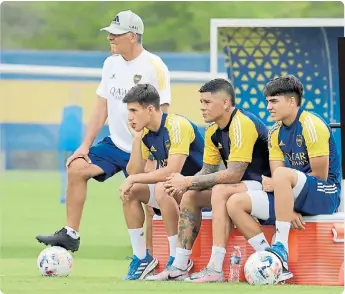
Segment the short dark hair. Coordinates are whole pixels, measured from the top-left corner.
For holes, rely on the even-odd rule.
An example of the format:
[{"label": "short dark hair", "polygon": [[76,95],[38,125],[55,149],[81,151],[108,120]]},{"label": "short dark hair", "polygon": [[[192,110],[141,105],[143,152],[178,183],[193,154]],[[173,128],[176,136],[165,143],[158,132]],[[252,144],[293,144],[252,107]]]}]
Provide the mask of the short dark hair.
[{"label": "short dark hair", "polygon": [[301,106],[302,98],[303,98],[304,90],[303,86],[301,82],[298,78],[293,75],[289,75],[285,76],[281,76],[273,79],[268,82],[265,87],[263,91],[265,97],[272,96],[281,96],[279,95],[288,96],[294,96],[297,102],[297,106]]},{"label": "short dark hair", "polygon": [[136,102],[143,106],[153,105],[157,111],[160,107],[160,97],[158,92],[155,87],[150,84],[139,84],[137,85],[132,87],[128,93],[125,96],[123,100],[124,103],[134,103]]},{"label": "short dark hair", "polygon": [[199,90],[200,93],[211,92],[212,94],[217,92],[222,91],[226,92],[230,97],[230,100],[233,107],[235,104],[235,91],[232,85],[228,80],[220,78],[218,78],[210,81],[204,84]]},{"label": "short dark hair", "polygon": [[136,34],[136,40],[138,44],[142,44],[143,42],[143,35],[141,34]]}]

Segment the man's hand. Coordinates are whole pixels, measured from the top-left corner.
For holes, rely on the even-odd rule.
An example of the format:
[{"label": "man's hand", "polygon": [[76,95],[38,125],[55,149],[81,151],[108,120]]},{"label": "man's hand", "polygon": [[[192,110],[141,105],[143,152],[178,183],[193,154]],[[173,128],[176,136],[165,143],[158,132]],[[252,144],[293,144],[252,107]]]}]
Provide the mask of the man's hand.
[{"label": "man's hand", "polygon": [[129,192],[132,187],[134,183],[131,181],[130,176],[122,183],[122,184],[120,188],[119,189],[120,193],[120,197],[122,201],[127,201],[129,200],[128,195],[129,197]]},{"label": "man's hand", "polygon": [[274,191],[273,180],[272,178],[264,176],[262,176],[262,182],[263,190],[266,192],[272,192]]},{"label": "man's hand", "polygon": [[163,185],[164,187],[166,192],[171,196],[177,196],[177,195],[185,193],[189,185],[188,179],[182,175],[178,173],[175,173],[168,177],[167,176],[167,180]]},{"label": "man's hand", "polygon": [[131,134],[133,137],[134,138],[140,138],[141,140],[143,133],[143,129],[140,131],[139,132],[134,129],[132,125],[129,121],[127,121],[127,125]]},{"label": "man's hand", "polygon": [[82,145],[67,159],[66,166],[67,168],[71,163],[71,162],[78,158],[84,158],[87,163],[91,164],[91,161],[89,157],[88,156],[89,152],[89,148],[83,145]]},{"label": "man's hand", "polygon": [[305,223],[301,214],[299,213],[293,212],[293,218],[291,222],[291,225],[294,229],[303,230],[305,229]]}]

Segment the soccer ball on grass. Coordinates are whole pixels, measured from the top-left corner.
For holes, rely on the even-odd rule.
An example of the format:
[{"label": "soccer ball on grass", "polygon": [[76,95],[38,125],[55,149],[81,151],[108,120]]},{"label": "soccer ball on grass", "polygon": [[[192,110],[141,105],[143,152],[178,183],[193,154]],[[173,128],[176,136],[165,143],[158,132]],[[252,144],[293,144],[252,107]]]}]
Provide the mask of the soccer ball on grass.
[{"label": "soccer ball on grass", "polygon": [[264,251],[259,251],[252,254],[248,259],[245,264],[244,271],[245,277],[249,284],[260,285],[270,285],[277,284],[280,276],[282,272],[282,265],[280,260],[277,256],[270,252]]},{"label": "soccer ball on grass", "polygon": [[53,246],[45,249],[40,253],[37,259],[37,265],[40,272],[42,276],[57,277],[66,277],[70,274],[73,264],[73,258],[70,252],[63,248],[58,246]]}]

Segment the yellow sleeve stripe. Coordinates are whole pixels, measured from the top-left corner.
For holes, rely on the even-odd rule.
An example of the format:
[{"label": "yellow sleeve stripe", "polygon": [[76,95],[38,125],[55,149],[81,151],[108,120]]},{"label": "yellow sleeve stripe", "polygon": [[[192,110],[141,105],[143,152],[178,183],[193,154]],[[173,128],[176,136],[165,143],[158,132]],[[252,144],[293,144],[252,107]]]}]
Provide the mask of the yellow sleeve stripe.
[{"label": "yellow sleeve stripe", "polygon": [[304,121],[304,124],[306,128],[309,138],[310,143],[316,143],[318,141],[318,137],[315,125],[311,118],[308,116],[307,116]]},{"label": "yellow sleeve stripe", "polygon": [[158,60],[153,59],[152,58],[151,63],[155,69],[157,77],[158,86],[158,90],[162,91],[166,89],[166,77],[164,69],[162,63],[157,61]]},{"label": "yellow sleeve stripe", "polygon": [[242,129],[240,120],[239,116],[235,116],[233,121],[234,125],[234,141],[233,143],[235,148],[241,148],[242,144]]},{"label": "yellow sleeve stripe", "polygon": [[271,138],[271,137],[274,132],[274,131],[278,130],[281,126],[279,123],[275,123],[271,128],[272,129],[269,129],[268,133],[268,137]]},{"label": "yellow sleeve stripe", "polygon": [[170,125],[171,132],[170,136],[170,140],[172,144],[177,144],[181,143],[182,139],[181,134],[181,127],[179,121],[176,119],[172,119],[168,121],[169,127]]}]

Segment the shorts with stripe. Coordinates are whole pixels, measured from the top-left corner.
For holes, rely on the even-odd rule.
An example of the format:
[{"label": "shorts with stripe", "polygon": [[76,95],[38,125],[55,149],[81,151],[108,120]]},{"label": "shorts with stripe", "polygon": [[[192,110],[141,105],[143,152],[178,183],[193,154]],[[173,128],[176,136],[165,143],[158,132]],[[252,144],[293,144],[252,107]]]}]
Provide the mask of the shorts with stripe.
[{"label": "shorts with stripe", "polygon": [[[305,216],[313,216],[323,214],[333,214],[338,209],[340,202],[340,188],[338,185],[324,181],[296,170],[298,177],[297,185],[293,188],[294,204],[294,210],[299,213]],[[275,223],[274,194],[258,190],[251,190],[247,192],[251,199],[252,205],[252,210],[251,215],[259,219],[260,223],[266,225],[270,225]]]},{"label": "shorts with stripe", "polygon": [[299,173],[298,177],[300,177],[300,174],[304,175],[306,179],[305,183],[295,200],[294,209],[303,215],[311,215],[309,216],[324,214],[333,214],[337,209],[340,203],[340,187],[333,183],[328,183],[327,181],[321,180],[315,177],[305,174],[301,172],[297,171]]}]

